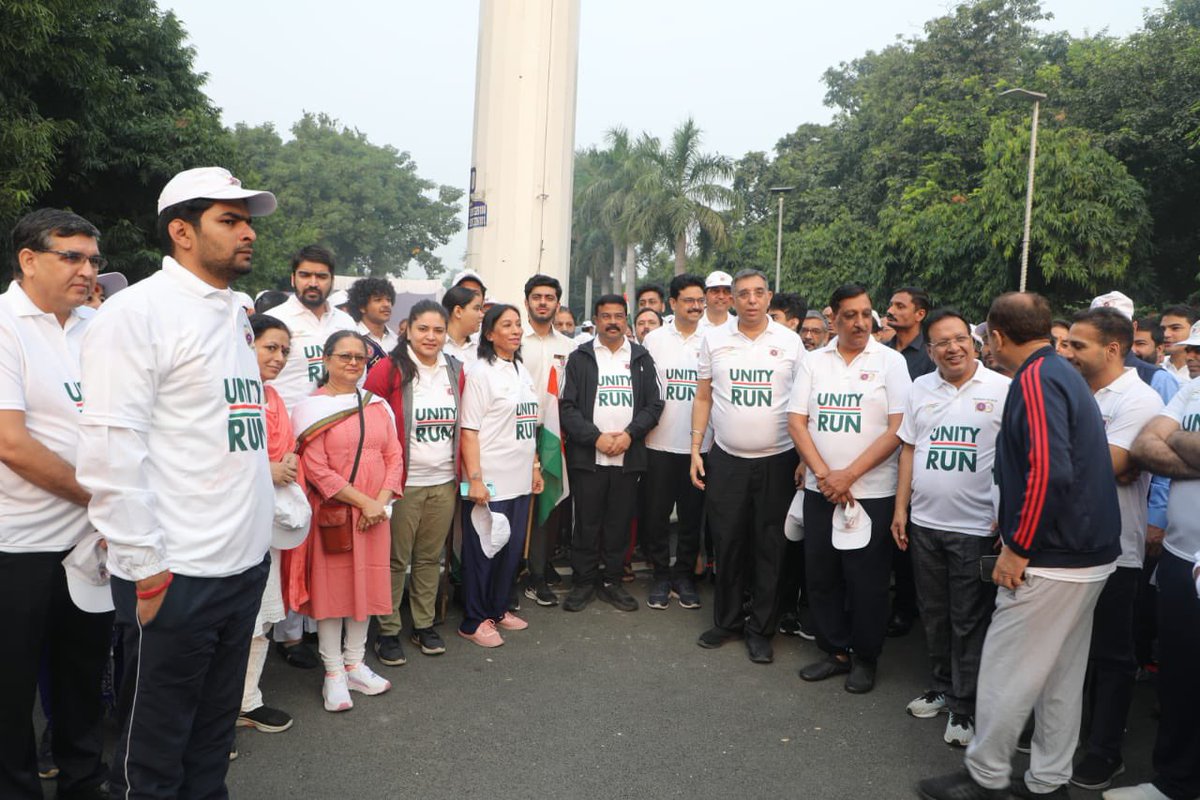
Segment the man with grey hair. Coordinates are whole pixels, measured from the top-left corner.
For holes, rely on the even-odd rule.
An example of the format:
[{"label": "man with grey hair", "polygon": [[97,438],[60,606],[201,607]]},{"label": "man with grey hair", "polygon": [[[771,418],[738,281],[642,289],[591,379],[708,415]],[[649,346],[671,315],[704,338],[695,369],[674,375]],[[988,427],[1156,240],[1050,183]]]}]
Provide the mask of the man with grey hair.
[{"label": "man with grey hair", "polygon": [[798,333],[806,351],[811,352],[823,347],[828,343],[829,335],[829,327],[824,315],[820,311],[810,310],[806,315],[800,326]]},{"label": "man with grey hair", "polygon": [[0,520],[0,607],[5,611],[6,655],[0,662],[0,677],[7,698],[0,706],[0,797],[41,797],[32,716],[39,671],[44,654],[49,685],[52,743],[59,798],[98,798],[103,779],[101,682],[107,661],[112,625],[112,606],[95,614],[76,606],[70,595],[64,560],[77,546],[97,548],[98,541],[82,542],[93,529],[86,514],[90,495],[77,479],[75,462],[83,397],[80,388],[81,338],[94,311],[84,306],[105,263],[98,246],[99,232],[88,220],[66,211],[40,208],[19,220],[13,231],[13,281],[0,299]]}]

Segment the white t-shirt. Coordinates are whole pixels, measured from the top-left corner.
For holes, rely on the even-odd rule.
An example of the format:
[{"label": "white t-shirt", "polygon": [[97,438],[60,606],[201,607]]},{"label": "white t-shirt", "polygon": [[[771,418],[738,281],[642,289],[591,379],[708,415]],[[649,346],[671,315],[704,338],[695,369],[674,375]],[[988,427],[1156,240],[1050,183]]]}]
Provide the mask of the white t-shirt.
[{"label": "white t-shirt", "polygon": [[539,414],[539,393],[535,392],[529,373],[520,362],[510,362],[497,357],[493,363],[481,358],[468,366],[460,416],[462,429],[478,431],[482,480],[494,483],[495,492],[491,500],[504,500],[530,494],[532,487],[532,471],[536,449],[536,430]]},{"label": "white t-shirt", "polygon": [[454,429],[457,419],[457,407],[444,356],[439,355],[435,366],[429,367],[420,362],[410,347],[409,356],[418,369],[412,383],[412,429],[408,434],[408,442],[406,486],[437,486],[455,479]]},{"label": "white t-shirt", "polygon": [[237,574],[262,562],[268,548],[274,511],[274,494],[267,454],[264,395],[249,320],[228,289],[215,289],[167,256],[160,271],[109,299],[89,324],[82,345],[82,381],[86,402],[81,420],[78,468],[79,481],[93,492],[88,515],[108,541],[108,565],[113,574],[132,581],[166,570],[193,577],[222,577]]},{"label": "white t-shirt", "polygon": [[390,354],[398,342],[398,335],[385,326],[384,330],[384,334],[382,338],[377,338],[364,323],[360,321],[356,326],[356,330],[363,336],[379,346],[385,354]]},{"label": "white t-shirt", "polygon": [[[632,355],[630,343],[626,339],[615,353],[597,341],[594,349],[598,370],[597,390],[593,408],[592,421],[601,432],[623,431],[631,423],[633,412],[632,376],[630,365]],[[609,456],[597,450],[595,463],[599,466],[623,466],[624,454]]]},{"label": "white t-shirt", "polygon": [[899,433],[900,440],[914,447],[911,517],[912,522],[923,527],[977,536],[991,536],[994,516],[991,492],[995,447],[1010,379],[976,362],[975,374],[959,388],[944,380],[938,371],[921,376],[912,384]]},{"label": "white t-shirt", "polygon": [[[887,431],[889,414],[903,414],[912,385],[905,359],[899,353],[869,337],[865,347],[848,365],[835,344],[810,352],[799,369],[788,408],[789,413],[807,415],[808,431],[817,450],[830,469],[846,468],[871,444]],[[894,496],[897,484],[898,450],[853,484],[850,494],[864,499]],[[806,488],[817,492],[817,480],[813,470],[807,470]]]},{"label": "white t-shirt", "polygon": [[560,395],[564,382],[564,371],[567,358],[578,346],[577,342],[557,331],[551,326],[549,334],[542,336],[538,335],[529,324],[524,323],[521,352],[522,363],[529,374],[539,397],[546,392],[551,365],[557,370],[557,380]]},{"label": "white t-shirt", "polygon": [[[699,326],[692,335],[685,337],[672,321],[649,333],[643,343],[654,361],[661,396],[664,402],[663,409],[657,425],[646,437],[646,447],[657,451],[685,454],[691,453],[691,418],[698,377],[698,368],[703,331]],[[707,452],[712,444],[712,428],[708,426],[700,452]]]},{"label": "white t-shirt", "polygon": [[697,370],[699,380],[711,380],[713,403],[710,419],[716,445],[729,454],[742,458],[757,458],[778,454],[794,447],[787,430],[787,408],[789,393],[800,364],[806,359],[799,337],[785,327],[769,320],[766,329],[752,340],[740,331],[737,324],[704,328]]},{"label": "white t-shirt", "polygon": [[453,356],[465,366],[478,358],[477,352],[478,344],[478,333],[469,336],[463,346],[457,345],[451,337],[447,336],[443,348],[443,352]]},{"label": "white t-shirt", "polygon": [[[1105,424],[1108,444],[1128,451],[1144,426],[1163,411],[1164,405],[1160,396],[1138,376],[1137,368],[1127,367],[1120,377],[1094,394]],[[1147,527],[1148,496],[1151,473],[1142,471],[1138,480],[1130,484],[1116,484],[1121,518],[1121,555],[1115,564],[1119,567],[1142,568]]]},{"label": "white t-shirt", "polygon": [[[79,365],[80,343],[93,309],[82,307],[71,312],[63,326],[53,313],[41,312],[14,279],[0,299],[0,410],[24,412],[26,429],[35,440],[70,464],[76,464],[79,419],[83,403]],[[60,498],[27,481],[0,462],[0,552],[57,552],[71,549],[90,529],[86,508]]]},{"label": "white t-shirt", "polygon": [[284,303],[269,310],[266,314],[286,323],[291,333],[290,355],[279,375],[270,383],[280,395],[290,414],[297,402],[312,394],[323,371],[323,347],[330,335],[340,330],[357,331],[357,323],[346,313],[330,306],[319,318],[292,294]]},{"label": "white t-shirt", "polygon": [[[1185,480],[1176,478],[1171,481],[1167,508],[1168,524],[1162,546],[1178,557],[1189,561],[1200,548],[1200,479]],[[1161,414],[1179,423],[1183,431],[1200,432],[1200,377],[1184,384]]]},{"label": "white t-shirt", "polygon": [[1173,363],[1169,355],[1163,359],[1162,368],[1174,376],[1181,384],[1185,384],[1191,380],[1189,371],[1185,363],[1177,368]]}]

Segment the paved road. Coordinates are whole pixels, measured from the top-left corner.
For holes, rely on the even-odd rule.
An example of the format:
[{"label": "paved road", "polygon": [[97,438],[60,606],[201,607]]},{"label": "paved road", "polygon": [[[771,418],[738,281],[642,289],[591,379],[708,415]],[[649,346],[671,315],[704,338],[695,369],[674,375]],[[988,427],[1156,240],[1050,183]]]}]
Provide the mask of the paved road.
[{"label": "paved road", "polygon": [[[392,692],[374,698],[356,695],[351,712],[330,715],[321,708],[319,670],[299,671],[270,656],[262,685],[267,703],[292,712],[297,722],[290,731],[272,736],[241,728],[236,739],[241,757],[230,766],[229,787],[234,798],[426,798],[911,798],[916,779],[959,767],[962,754],[940,741],[946,718],[919,721],[904,714],[904,705],[924,688],[926,665],[920,632],[887,643],[876,691],[866,696],[849,695],[836,679],[815,686],[798,680],[796,669],[820,655],[813,643],[777,636],[774,665],[750,664],[740,641],[713,652],[696,647],[695,637],[710,624],[709,595],[705,592],[706,609],[620,612],[598,601],[581,614],[524,606],[530,629],[506,635],[506,646],[487,651],[454,636],[454,618],[442,627],[449,649],[443,656],[425,657],[409,648],[409,664],[394,669],[371,664],[394,682]],[[1125,781],[1146,779],[1154,733],[1151,687],[1141,684],[1131,717]],[[630,588],[643,601],[649,581],[643,576]]]}]

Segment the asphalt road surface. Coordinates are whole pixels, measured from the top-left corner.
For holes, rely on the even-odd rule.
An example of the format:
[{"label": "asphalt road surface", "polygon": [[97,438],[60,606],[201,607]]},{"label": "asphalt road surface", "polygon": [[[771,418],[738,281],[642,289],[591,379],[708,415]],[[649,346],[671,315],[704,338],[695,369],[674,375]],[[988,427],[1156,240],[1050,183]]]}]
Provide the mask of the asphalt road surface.
[{"label": "asphalt road surface", "polygon": [[[887,642],[875,691],[862,697],[845,692],[839,679],[809,685],[797,678],[797,668],[821,656],[813,642],[776,635],[774,664],[753,665],[739,640],[715,651],[698,648],[695,637],[711,624],[711,595],[705,587],[703,609],[616,611],[599,600],[577,615],[522,603],[529,630],[507,633],[505,646],[487,651],[454,635],[457,611],[440,629],[448,645],[446,654],[428,658],[406,642],[407,666],[387,668],[368,655],[371,666],[394,683],[391,692],[373,698],[354,694],[354,709],[337,715],[323,711],[320,694],[322,671],[293,669],[272,653],[263,680],[265,702],[294,714],[295,726],[280,735],[240,728],[228,782],[233,797],[369,800],[383,798],[910,798],[917,779],[959,768],[963,753],[941,742],[946,717],[920,721],[905,714],[905,703],[925,689],[927,666],[920,630]],[[1124,784],[1149,779],[1154,730],[1152,684],[1139,684],[1127,736]],[[629,589],[644,602],[649,580],[641,576]],[[1028,757],[1017,755],[1014,766],[1023,771]],[[1071,790],[1080,799],[1099,794]]]}]

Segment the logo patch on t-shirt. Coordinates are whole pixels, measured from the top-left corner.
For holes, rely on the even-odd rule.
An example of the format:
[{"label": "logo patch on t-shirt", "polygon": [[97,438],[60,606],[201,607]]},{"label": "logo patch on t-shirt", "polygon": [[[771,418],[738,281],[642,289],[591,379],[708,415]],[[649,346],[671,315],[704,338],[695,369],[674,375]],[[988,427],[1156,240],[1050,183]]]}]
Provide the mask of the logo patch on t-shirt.
[{"label": "logo patch on t-shirt", "polygon": [[78,411],[81,413],[83,409],[83,396],[80,382],[65,382],[64,387],[68,395]]},{"label": "logo patch on t-shirt", "polygon": [[696,390],[698,382],[698,371],[694,369],[665,369],[666,385],[666,401],[690,402],[694,400]]},{"label": "logo patch on t-shirt", "polygon": [[625,407],[632,408],[633,404],[631,376],[615,374],[602,375],[597,390],[597,406],[602,407]]},{"label": "logo patch on t-shirt", "polygon": [[924,467],[928,470],[964,472],[975,473],[978,453],[977,442],[980,428],[968,426],[938,426],[933,429],[930,435],[930,446]]},{"label": "logo patch on t-shirt", "polygon": [[818,409],[817,428],[818,432],[849,433],[862,433],[862,393],[818,393],[817,398]]},{"label": "logo patch on t-shirt", "polygon": [[732,405],[746,408],[771,407],[773,400],[773,369],[730,369],[731,391],[730,401]]},{"label": "logo patch on t-shirt", "polygon": [[534,439],[538,415],[538,403],[534,401],[518,403],[516,414],[516,440],[521,441]]},{"label": "logo patch on t-shirt", "polygon": [[456,413],[455,407],[430,408],[426,407],[415,407],[414,412],[414,438],[417,443],[433,443],[445,441],[452,439]]},{"label": "logo patch on t-shirt", "polygon": [[263,404],[264,396],[261,382],[254,379],[235,377],[224,379],[224,392],[228,407],[228,416],[227,420],[229,452],[265,450],[266,438],[263,417]]}]

